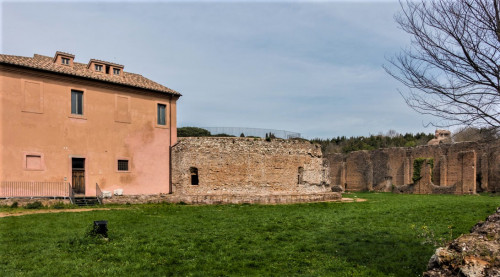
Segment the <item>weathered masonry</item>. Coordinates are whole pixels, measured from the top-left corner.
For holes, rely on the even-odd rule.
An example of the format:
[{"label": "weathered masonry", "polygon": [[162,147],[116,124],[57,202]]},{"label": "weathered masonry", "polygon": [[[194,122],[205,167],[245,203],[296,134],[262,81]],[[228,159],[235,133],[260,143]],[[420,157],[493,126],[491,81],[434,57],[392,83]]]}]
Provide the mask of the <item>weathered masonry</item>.
[{"label": "weathered masonry", "polygon": [[[347,154],[333,154],[327,156],[330,166],[330,183],[334,186],[339,186],[348,191],[387,191],[417,193],[442,193],[469,194],[479,192],[500,192],[500,142],[490,143],[464,142],[463,143],[431,145],[412,148],[390,148],[371,151],[358,151]],[[430,170],[428,183],[423,184],[426,178],[419,182],[413,180],[415,170],[421,170],[422,174]],[[414,162],[419,159],[427,159],[421,165],[422,169]]]},{"label": "weathered masonry", "polygon": [[289,140],[275,139],[271,141],[255,138],[216,138],[205,137],[201,138],[181,138],[172,150],[172,159],[173,165],[172,174],[173,194],[184,196],[192,202],[203,201],[195,199],[216,199],[221,202],[239,202],[242,198],[245,202],[258,203],[285,203],[339,199],[341,194],[331,192],[328,176],[329,176],[327,161],[323,159],[320,146],[297,140]]},{"label": "weathered masonry", "polygon": [[123,65],[93,59],[86,63],[77,63],[73,54],[57,52],[54,57],[38,55],[27,57],[0,55],[0,197],[24,197],[28,196],[65,197],[72,191],[76,194],[95,196],[98,191],[96,184],[104,191],[120,190],[127,195],[170,193],[170,146],[176,142],[176,102],[181,95],[177,92],[137,74],[125,72]]}]

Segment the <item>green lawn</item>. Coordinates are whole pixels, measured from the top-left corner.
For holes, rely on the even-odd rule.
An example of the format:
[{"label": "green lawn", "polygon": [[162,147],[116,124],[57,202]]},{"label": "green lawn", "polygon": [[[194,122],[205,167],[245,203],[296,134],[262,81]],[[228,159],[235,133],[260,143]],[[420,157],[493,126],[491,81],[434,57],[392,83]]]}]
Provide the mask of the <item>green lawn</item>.
[{"label": "green lawn", "polygon": [[[468,232],[473,225],[495,211],[500,204],[500,197],[479,196],[423,195],[399,195],[387,193],[358,193],[344,196],[366,198],[368,202],[344,203],[318,203],[268,206],[264,205],[233,205],[199,206],[165,204],[126,206],[120,210],[98,211],[75,213],[39,214],[0,218],[0,276],[133,276],[288,276],[292,275],[321,276],[417,276],[423,272],[436,246],[424,242],[451,238]],[[109,220],[109,242],[84,236],[94,220]]]}]

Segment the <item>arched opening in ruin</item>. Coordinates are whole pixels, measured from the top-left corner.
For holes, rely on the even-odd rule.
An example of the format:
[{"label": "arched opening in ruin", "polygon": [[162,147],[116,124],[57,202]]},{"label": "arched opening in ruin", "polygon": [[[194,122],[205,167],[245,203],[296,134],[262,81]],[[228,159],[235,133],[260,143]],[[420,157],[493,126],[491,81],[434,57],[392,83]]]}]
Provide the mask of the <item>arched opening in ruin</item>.
[{"label": "arched opening in ruin", "polygon": [[479,173],[476,173],[476,192],[478,193],[483,192],[482,185],[482,176],[481,172],[477,172]]},{"label": "arched opening in ruin", "polygon": [[297,184],[303,184],[303,171],[304,171],[303,167],[299,167],[298,170],[298,177]]},{"label": "arched opening in ruin", "polygon": [[191,181],[191,185],[198,185],[199,183],[198,169],[196,167],[192,167],[188,170],[190,170]]}]

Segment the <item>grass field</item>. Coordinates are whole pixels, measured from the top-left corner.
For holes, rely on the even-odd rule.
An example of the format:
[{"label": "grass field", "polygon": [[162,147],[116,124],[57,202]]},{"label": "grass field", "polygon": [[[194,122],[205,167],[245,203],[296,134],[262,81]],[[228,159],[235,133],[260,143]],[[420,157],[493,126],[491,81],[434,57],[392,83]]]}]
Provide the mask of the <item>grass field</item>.
[{"label": "grass field", "polygon": [[[76,213],[40,214],[0,218],[0,272],[2,276],[251,276],[419,276],[425,269],[427,263],[435,248],[431,243],[444,239],[448,240],[468,231],[474,224],[492,214],[500,203],[500,197],[480,196],[424,195],[399,195],[384,193],[358,193],[345,196],[364,198],[367,202],[343,203],[317,203],[267,206],[263,205],[232,205],[200,206],[161,204],[121,206],[125,209]],[[108,220],[109,241],[85,236],[94,220]]]}]

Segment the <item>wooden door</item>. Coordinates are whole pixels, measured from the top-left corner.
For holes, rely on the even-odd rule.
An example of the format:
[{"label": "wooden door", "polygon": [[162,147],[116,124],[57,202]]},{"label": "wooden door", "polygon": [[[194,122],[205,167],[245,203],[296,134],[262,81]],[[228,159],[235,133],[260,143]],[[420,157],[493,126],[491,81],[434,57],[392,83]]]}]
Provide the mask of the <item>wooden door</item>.
[{"label": "wooden door", "polygon": [[85,179],[84,175],[85,172],[81,170],[73,170],[72,173],[72,181],[73,189],[74,193],[80,194],[84,194],[85,192]]},{"label": "wooden door", "polygon": [[85,159],[81,158],[73,158],[72,161],[72,184],[73,192],[77,194],[85,194]]}]

